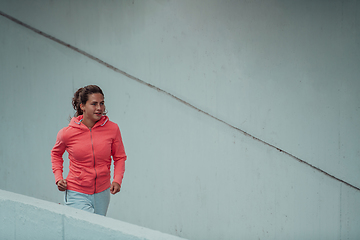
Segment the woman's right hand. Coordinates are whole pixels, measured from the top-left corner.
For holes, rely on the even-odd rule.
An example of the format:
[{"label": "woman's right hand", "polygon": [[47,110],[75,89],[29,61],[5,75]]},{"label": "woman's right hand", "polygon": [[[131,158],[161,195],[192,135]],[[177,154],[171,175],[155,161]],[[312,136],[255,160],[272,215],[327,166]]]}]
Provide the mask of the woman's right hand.
[{"label": "woman's right hand", "polygon": [[58,189],[60,191],[65,191],[67,188],[67,181],[65,179],[61,179],[63,180],[59,180],[57,183]]}]

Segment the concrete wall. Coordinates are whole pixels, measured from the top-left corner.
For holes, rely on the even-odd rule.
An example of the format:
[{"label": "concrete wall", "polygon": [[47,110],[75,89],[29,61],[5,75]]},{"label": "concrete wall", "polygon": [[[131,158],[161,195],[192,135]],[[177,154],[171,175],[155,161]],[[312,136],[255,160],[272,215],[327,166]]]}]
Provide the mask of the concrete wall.
[{"label": "concrete wall", "polygon": [[27,239],[55,239],[63,240],[78,239],[102,239],[143,240],[179,240],[184,239],[178,237],[134,225],[117,220],[90,213],[54,203],[49,202],[6,191],[0,190],[0,239],[12,240]]},{"label": "concrete wall", "polygon": [[112,198],[109,213],[110,217],[191,239],[344,239],[357,239],[360,235],[360,174],[360,124],[360,67],[359,1],[159,1],[0,1],[0,10],[41,31],[65,42],[133,76],[128,77],[0,15],[1,126],[0,151],[0,188],[55,202],[62,202],[62,196],[54,186],[49,154],[58,130],[66,125],[71,114],[71,96],[76,89],[88,84],[98,84],[103,88],[110,119],[118,123],[122,132],[128,159],[121,193]]}]

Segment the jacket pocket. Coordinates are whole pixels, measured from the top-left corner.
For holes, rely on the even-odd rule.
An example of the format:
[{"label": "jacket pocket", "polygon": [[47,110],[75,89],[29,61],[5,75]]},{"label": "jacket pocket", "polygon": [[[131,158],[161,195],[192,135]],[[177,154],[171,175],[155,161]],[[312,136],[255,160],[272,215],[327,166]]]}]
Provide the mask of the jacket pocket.
[{"label": "jacket pocket", "polygon": [[71,178],[76,185],[84,187],[89,187],[94,185],[94,181],[95,177],[92,175],[95,175],[88,172],[87,173],[84,169],[79,171],[76,170],[71,172]]},{"label": "jacket pocket", "polygon": [[110,170],[108,166],[106,165],[102,165],[104,166],[100,166],[96,168],[98,178],[99,177],[105,177],[110,175]]},{"label": "jacket pocket", "polygon": [[108,166],[106,165],[101,166],[97,167],[97,184],[99,184],[101,186],[105,184],[110,184],[110,170]]}]

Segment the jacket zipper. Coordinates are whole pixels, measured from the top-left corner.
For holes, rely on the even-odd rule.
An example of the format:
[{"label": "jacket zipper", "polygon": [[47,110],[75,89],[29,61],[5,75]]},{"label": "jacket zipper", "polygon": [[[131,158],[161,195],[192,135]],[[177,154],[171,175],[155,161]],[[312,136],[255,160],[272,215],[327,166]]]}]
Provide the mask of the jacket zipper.
[{"label": "jacket zipper", "polygon": [[94,148],[92,136],[92,131],[90,128],[90,133],[91,141],[93,156],[94,164],[95,178],[95,184],[94,195],[96,192],[96,184],[97,174],[95,166],[95,157]]}]

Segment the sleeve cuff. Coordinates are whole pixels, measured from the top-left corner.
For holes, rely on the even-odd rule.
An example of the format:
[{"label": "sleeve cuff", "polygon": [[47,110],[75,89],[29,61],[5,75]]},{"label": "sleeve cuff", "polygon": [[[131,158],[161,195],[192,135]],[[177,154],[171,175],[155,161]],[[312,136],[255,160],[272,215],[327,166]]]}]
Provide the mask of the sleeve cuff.
[{"label": "sleeve cuff", "polygon": [[63,179],[62,171],[61,170],[57,170],[57,172],[56,170],[54,174],[55,176],[55,183],[59,182],[58,181]]}]

